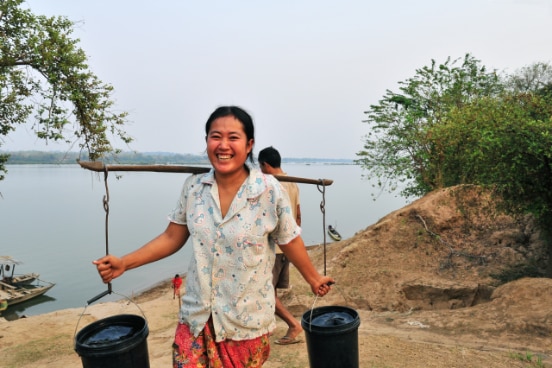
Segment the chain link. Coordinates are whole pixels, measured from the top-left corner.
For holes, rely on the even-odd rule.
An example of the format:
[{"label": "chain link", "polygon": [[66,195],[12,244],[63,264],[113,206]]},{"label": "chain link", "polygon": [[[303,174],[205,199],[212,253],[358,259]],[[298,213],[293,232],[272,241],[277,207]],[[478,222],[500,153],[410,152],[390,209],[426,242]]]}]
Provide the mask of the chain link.
[{"label": "chain link", "polygon": [[[105,245],[106,255],[109,255],[109,200],[108,175],[108,170],[107,166],[104,166],[104,176],[105,190],[105,194],[103,198],[103,206],[105,213]],[[108,289],[107,291],[110,295],[112,292],[112,282],[108,283]]]},{"label": "chain link", "polygon": [[324,261],[324,276],[326,276],[326,246],[327,242],[326,237],[326,230],[325,209],[325,191],[326,187],[325,182],[323,179],[319,179],[319,184],[317,184],[317,188],[322,195],[322,200],[320,204],[320,209],[322,213],[322,217],[323,237],[323,241]]}]

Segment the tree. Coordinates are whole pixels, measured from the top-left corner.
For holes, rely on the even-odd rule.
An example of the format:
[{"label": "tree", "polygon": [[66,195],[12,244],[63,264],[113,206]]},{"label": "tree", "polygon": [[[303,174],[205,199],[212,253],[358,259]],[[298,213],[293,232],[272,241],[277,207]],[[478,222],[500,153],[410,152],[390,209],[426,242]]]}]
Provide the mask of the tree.
[{"label": "tree", "polygon": [[365,122],[371,125],[371,131],[365,138],[364,149],[357,153],[357,163],[377,178],[382,189],[394,190],[398,184],[403,183],[407,186],[401,193],[405,196],[418,196],[446,185],[443,169],[443,158],[435,149],[435,141],[431,139],[431,128],[443,123],[449,112],[483,96],[495,96],[500,94],[504,88],[500,78],[495,71],[489,71],[473,56],[467,54],[462,58],[453,60],[449,57],[444,63],[439,64],[433,59],[430,65],[417,70],[415,76],[399,83],[400,94],[387,90],[382,100],[376,105],[370,105]]},{"label": "tree", "polygon": [[538,93],[547,87],[552,85],[552,65],[542,62],[537,62],[517,70],[514,74],[508,77],[506,83],[510,90],[521,93],[532,92]]},{"label": "tree", "polygon": [[511,211],[531,212],[541,219],[552,219],[552,67],[545,63],[534,63],[502,78],[494,71],[489,73],[474,57],[466,55],[459,66],[449,60],[439,66],[433,60],[431,66],[416,70],[416,76],[400,83],[401,95],[388,90],[385,97],[366,113],[373,128],[357,161],[380,177],[409,181],[403,195],[422,195],[435,189],[462,184],[475,184],[489,186],[502,195]]},{"label": "tree", "polygon": [[509,211],[515,213],[532,213],[540,220],[548,223],[552,218],[552,100],[550,96],[533,93],[506,94],[498,98],[481,98],[462,107],[452,110],[448,116],[446,123],[432,128],[431,135],[435,145],[437,154],[443,157],[443,166],[444,176],[448,179],[447,186],[463,183],[474,184],[490,187],[504,199]]},{"label": "tree", "polygon": [[[64,17],[49,17],[34,14],[29,10],[22,7],[24,0],[0,0],[0,147],[3,138],[20,125],[32,120],[32,127],[38,138],[48,141],[61,141],[71,144],[78,144],[81,151],[86,150],[90,159],[95,160],[107,154],[116,152],[110,141],[110,137],[120,139],[125,143],[129,143],[133,140],[123,130],[127,113],[116,113],[112,111],[114,104],[112,99],[113,87],[104,83],[88,69],[86,53],[78,46],[79,40],[72,37],[74,23]],[[4,165],[8,158],[4,155],[0,160],[0,173],[6,172]]]}]

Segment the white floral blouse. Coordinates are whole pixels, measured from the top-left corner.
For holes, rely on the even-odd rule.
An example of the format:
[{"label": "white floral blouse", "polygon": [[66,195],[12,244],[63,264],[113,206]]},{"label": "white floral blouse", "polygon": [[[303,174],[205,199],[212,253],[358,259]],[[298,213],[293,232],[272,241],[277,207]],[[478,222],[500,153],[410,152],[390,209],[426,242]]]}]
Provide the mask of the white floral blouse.
[{"label": "white floral blouse", "polygon": [[288,243],[301,233],[293,217],[288,196],[278,181],[272,175],[265,175],[258,169],[250,168],[250,174],[235,196],[225,217],[221,215],[218,192],[213,170],[206,174],[190,176],[185,182],[177,206],[169,216],[171,222],[188,225],[193,251],[186,279],[186,287],[180,312],[180,321],[188,325],[195,336],[199,335],[211,315],[217,342],[227,339],[236,340],[252,339],[272,331],[275,326],[274,312],[275,302],[272,280],[272,272],[275,256],[275,245]]}]

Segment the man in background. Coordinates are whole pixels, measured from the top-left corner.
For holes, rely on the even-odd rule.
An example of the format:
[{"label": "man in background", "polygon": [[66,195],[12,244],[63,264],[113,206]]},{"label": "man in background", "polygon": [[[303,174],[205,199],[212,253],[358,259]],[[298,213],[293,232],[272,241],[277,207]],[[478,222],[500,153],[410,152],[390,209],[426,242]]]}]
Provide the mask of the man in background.
[{"label": "man in background", "polygon": [[[279,299],[277,295],[277,288],[284,289],[289,288],[289,265],[290,263],[278,246],[276,252],[276,258],[273,273],[273,284],[276,295],[275,299],[276,301],[275,314],[283,320],[288,325],[288,329],[285,335],[281,338],[275,341],[276,344],[285,345],[301,342],[298,336],[303,330],[300,323],[285,307]],[[281,157],[278,151],[272,147],[267,147],[259,152],[258,159],[260,167],[263,173],[274,175],[286,175],[281,168]],[[299,194],[299,188],[295,183],[289,182],[280,182],[287,192],[290,199],[291,209],[298,226],[301,226],[301,216]]]}]

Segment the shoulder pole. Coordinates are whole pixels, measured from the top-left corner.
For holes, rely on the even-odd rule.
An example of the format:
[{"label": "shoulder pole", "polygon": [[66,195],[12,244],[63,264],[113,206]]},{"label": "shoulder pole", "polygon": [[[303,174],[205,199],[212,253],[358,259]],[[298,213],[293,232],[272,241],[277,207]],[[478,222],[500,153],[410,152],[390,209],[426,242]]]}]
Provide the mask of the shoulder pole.
[{"label": "shoulder pole", "polygon": [[[197,174],[209,172],[209,167],[190,166],[178,165],[161,165],[157,164],[151,165],[121,165],[113,164],[105,165],[100,161],[83,161],[77,160],[78,164],[85,169],[98,172],[111,171],[131,171],[152,172],[175,173],[184,173]],[[288,182],[329,186],[333,183],[333,180],[327,179],[314,179],[282,175],[274,175],[278,180]]]}]

